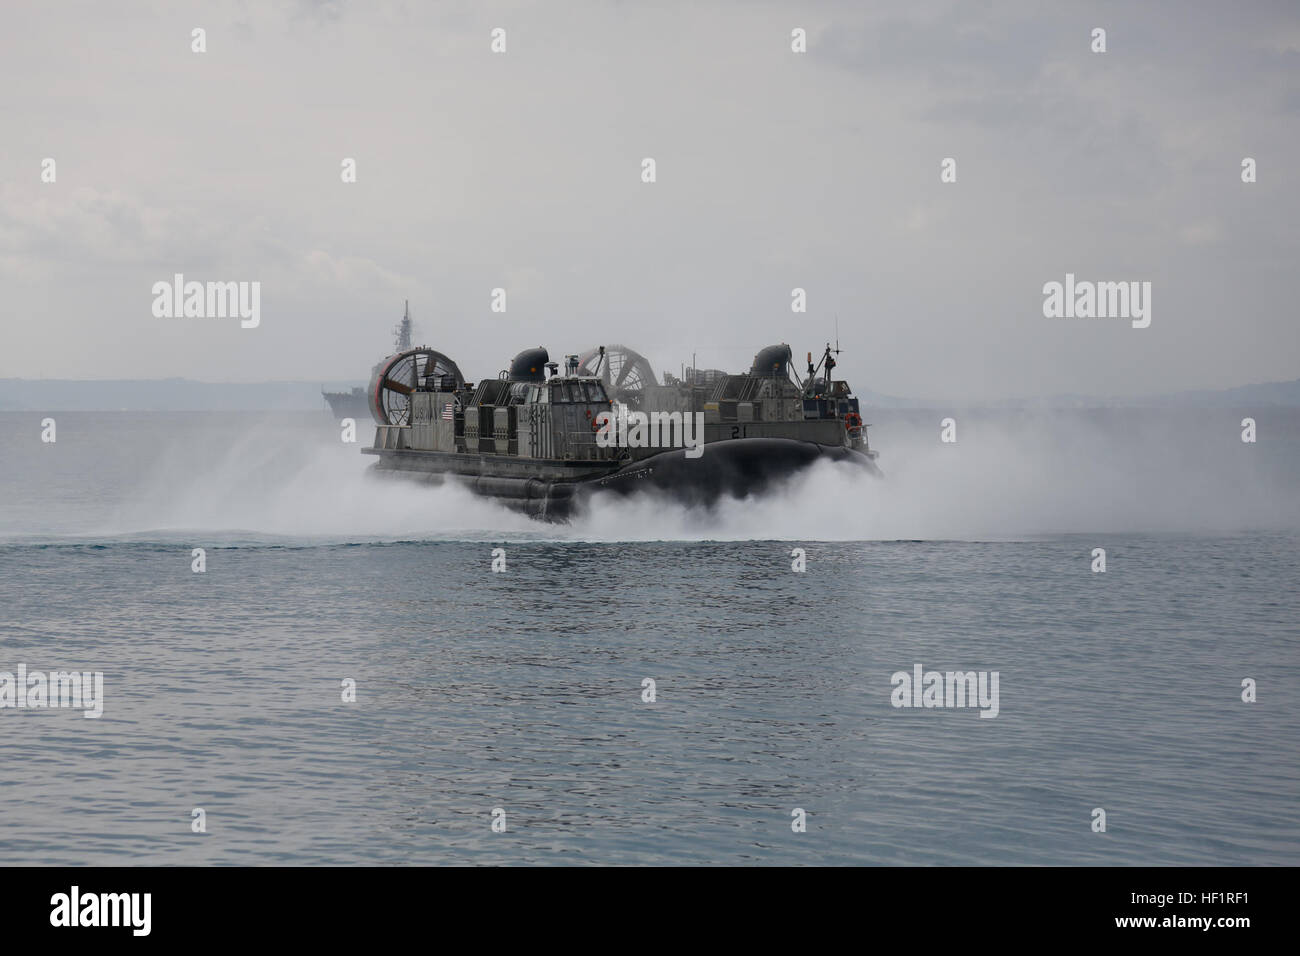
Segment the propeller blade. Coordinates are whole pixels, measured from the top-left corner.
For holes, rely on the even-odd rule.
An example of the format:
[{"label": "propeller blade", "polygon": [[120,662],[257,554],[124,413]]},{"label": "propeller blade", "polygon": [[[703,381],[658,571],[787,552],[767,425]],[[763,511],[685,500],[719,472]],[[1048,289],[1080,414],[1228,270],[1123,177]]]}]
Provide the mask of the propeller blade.
[{"label": "propeller blade", "polygon": [[407,396],[411,395],[416,390],[411,386],[407,385],[391,378],[386,378],[383,383],[383,387],[390,389],[400,394]]}]

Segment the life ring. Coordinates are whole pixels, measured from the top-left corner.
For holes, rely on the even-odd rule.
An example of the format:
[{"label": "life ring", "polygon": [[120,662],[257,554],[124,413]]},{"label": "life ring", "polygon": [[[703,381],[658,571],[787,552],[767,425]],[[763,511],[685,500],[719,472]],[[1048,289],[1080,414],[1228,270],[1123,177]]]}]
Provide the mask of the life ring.
[{"label": "life ring", "polygon": [[847,431],[859,430],[862,426],[862,419],[860,415],[854,412],[847,412],[844,418],[845,427]]}]

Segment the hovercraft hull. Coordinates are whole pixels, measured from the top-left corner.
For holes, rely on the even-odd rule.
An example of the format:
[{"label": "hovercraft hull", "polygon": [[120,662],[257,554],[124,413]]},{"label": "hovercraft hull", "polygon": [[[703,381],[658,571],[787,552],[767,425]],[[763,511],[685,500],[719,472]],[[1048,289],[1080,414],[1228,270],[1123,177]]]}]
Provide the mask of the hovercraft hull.
[{"label": "hovercraft hull", "polygon": [[725,498],[743,498],[766,491],[820,461],[832,461],[876,475],[881,474],[870,457],[851,448],[783,438],[746,438],[707,443],[699,456],[688,458],[684,449],[670,450],[628,462],[556,461],[522,461],[511,456],[486,454],[474,455],[402,450],[383,451],[373,470],[381,476],[411,478],[437,484],[451,479],[480,496],[491,497],[516,510],[553,520],[565,520],[600,493],[621,497],[647,492],[685,505],[708,507]]}]

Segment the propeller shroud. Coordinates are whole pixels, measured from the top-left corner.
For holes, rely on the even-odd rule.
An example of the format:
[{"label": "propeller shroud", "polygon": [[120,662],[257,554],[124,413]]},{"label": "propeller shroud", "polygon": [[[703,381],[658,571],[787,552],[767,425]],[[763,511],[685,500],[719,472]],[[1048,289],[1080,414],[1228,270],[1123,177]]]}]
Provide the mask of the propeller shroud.
[{"label": "propeller shroud", "polygon": [[455,362],[442,353],[424,346],[393,354],[375,366],[368,392],[370,410],[376,422],[381,425],[410,425],[411,395],[418,389],[439,381],[446,376],[453,376],[457,391],[465,387],[464,377]]},{"label": "propeller shroud", "polygon": [[598,347],[580,355],[579,373],[583,375],[595,375],[599,365],[601,377],[612,397],[639,407],[645,387],[656,385],[656,377],[652,367],[645,357],[629,347],[617,344],[605,346],[605,358],[603,362]]}]

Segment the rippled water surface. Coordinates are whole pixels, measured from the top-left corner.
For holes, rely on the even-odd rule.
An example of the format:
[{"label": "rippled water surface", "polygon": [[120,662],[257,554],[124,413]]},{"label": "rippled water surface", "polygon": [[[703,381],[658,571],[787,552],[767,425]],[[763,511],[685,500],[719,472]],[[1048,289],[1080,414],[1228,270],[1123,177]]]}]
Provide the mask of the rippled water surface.
[{"label": "rippled water surface", "polygon": [[[325,416],[61,415],[56,444],[39,443],[39,415],[0,414],[0,668],[102,670],[105,715],[91,721],[70,710],[0,710],[0,863],[441,863],[1300,864],[1300,687],[1296,419],[1289,411],[1274,424],[1274,445],[1243,449],[1230,431],[1215,445],[1203,420],[1099,417],[974,419],[956,449],[937,446],[937,415],[877,415],[883,483],[818,472],[787,492],[701,516],[646,502],[611,505],[568,526],[540,526],[459,492],[373,482]],[[892,708],[890,675],[919,663],[927,669],[999,671],[999,711]],[[806,549],[807,573],[791,571],[792,548]],[[206,573],[191,571],[191,548],[206,549]],[[792,809],[807,811],[807,833],[791,832]],[[1091,572],[1093,548],[1106,549],[1107,573]],[[202,807],[208,833],[191,833],[191,810]],[[1243,678],[1258,682],[1258,702],[1241,701]],[[1107,811],[1107,833],[1091,832],[1093,809]],[[490,571],[495,547],[505,548],[506,572]],[[492,832],[492,809],[505,810],[506,833]],[[343,680],[356,681],[356,703],[342,701]],[[643,679],[655,680],[656,701],[643,702]]]}]

